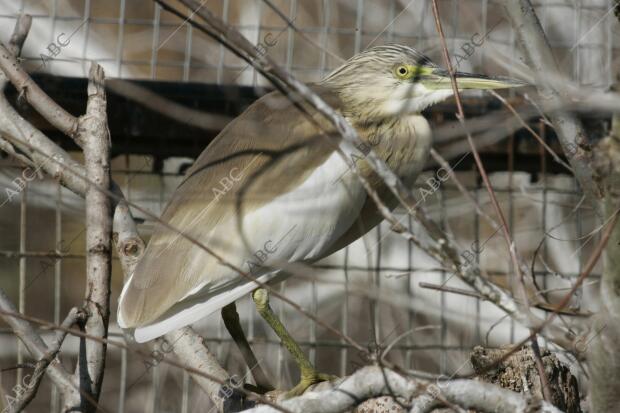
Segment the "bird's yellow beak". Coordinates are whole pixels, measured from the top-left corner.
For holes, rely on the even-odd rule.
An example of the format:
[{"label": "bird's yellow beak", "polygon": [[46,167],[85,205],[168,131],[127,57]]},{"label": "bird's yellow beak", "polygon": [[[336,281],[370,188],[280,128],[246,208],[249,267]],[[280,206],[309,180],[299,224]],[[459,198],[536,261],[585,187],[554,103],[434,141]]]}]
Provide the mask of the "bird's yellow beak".
[{"label": "bird's yellow beak", "polygon": [[[459,89],[475,89],[479,90],[500,89],[520,87],[529,85],[528,83],[520,80],[503,77],[492,77],[484,75],[474,74],[462,72],[456,72],[455,77]],[[424,82],[424,86],[430,89],[440,90],[445,89],[452,89],[452,83],[448,71],[443,69],[435,69],[432,73]]]}]

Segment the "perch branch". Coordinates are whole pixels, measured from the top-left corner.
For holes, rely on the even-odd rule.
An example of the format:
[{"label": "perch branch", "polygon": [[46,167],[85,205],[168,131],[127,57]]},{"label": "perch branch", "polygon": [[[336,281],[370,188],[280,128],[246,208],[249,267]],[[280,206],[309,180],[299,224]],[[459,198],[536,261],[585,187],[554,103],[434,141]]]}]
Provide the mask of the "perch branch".
[{"label": "perch branch", "polygon": [[[436,387],[440,395],[450,402],[466,409],[471,409],[482,412],[523,413],[535,412],[546,413],[562,413],[561,411],[546,401],[538,400],[529,397],[495,385],[474,380],[453,380],[455,381],[438,382]],[[442,404],[438,397],[428,394],[418,399],[410,411],[412,413],[429,413]]]},{"label": "perch branch", "polygon": [[[433,407],[447,402],[461,407],[479,410],[484,412],[525,413],[533,411],[548,413],[561,413],[558,409],[545,402],[531,400],[521,394],[490,384],[472,380],[460,380],[439,382],[433,387],[438,390],[416,399],[413,398],[431,387],[426,383],[406,378],[392,371],[375,366],[369,366],[361,369],[340,381],[329,390],[311,391],[299,397],[283,401],[281,405],[290,411],[309,413],[331,413],[348,411],[366,400],[382,396],[395,396],[405,401],[416,400],[410,411],[418,413],[430,411]],[[245,413],[262,413],[275,412],[271,406],[259,406],[245,411]],[[539,410],[531,410],[538,404]]]}]

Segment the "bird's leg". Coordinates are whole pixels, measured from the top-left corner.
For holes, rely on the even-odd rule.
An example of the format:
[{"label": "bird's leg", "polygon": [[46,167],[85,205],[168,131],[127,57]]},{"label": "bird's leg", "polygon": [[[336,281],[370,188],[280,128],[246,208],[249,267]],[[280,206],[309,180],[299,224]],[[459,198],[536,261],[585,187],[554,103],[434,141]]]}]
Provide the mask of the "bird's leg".
[{"label": "bird's leg", "polygon": [[234,302],[222,308],[221,313],[226,328],[238,347],[244,359],[254,378],[258,388],[257,392],[262,394],[274,389],[260,365],[248,342],[241,326],[235,303]]},{"label": "bird's leg", "polygon": [[318,382],[331,380],[336,377],[318,373],[295,340],[291,336],[269,305],[269,294],[267,290],[262,288],[258,288],[251,294],[259,313],[275,332],[294,359],[300,370],[301,375],[300,382],[286,394],[287,398],[303,394],[308,387]]}]

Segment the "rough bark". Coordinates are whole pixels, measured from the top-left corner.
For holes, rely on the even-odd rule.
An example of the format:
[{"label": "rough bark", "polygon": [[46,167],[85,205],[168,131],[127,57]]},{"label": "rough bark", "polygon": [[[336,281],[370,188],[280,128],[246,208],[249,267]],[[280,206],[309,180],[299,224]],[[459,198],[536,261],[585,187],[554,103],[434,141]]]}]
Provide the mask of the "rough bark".
[{"label": "rough bark", "polygon": [[[112,216],[111,201],[99,188],[110,189],[110,137],[107,125],[106,102],[104,87],[104,70],[94,62],[89,72],[88,97],[86,114],[79,119],[78,138],[83,143],[83,147],[87,177],[91,183],[86,190],[86,289],[83,307],[88,319],[79,326],[88,334],[102,338],[107,338],[110,311],[111,247]],[[75,375],[80,388],[91,396],[95,401],[99,399],[104,374],[107,344],[81,338]],[[83,411],[94,411],[98,408],[85,398],[81,398],[79,409]],[[72,407],[65,404],[65,408]]]},{"label": "rough bark", "polygon": [[[521,393],[530,393],[536,398],[543,400],[543,391],[541,379],[536,363],[532,348],[528,346],[523,348],[495,366],[489,369],[492,365],[502,358],[512,348],[496,348],[492,349],[476,346],[471,354],[470,359],[475,372],[481,374],[480,379],[489,383],[496,384],[504,388]],[[559,361],[556,356],[545,349],[541,349],[541,356],[551,395],[551,403],[566,413],[581,413],[578,384],[576,378],[571,374],[570,369]]]}]

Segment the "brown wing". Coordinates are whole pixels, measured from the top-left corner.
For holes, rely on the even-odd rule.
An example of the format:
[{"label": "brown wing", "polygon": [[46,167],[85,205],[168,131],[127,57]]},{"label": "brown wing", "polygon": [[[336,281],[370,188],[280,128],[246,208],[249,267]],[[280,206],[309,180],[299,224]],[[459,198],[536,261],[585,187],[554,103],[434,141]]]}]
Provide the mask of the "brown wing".
[{"label": "brown wing", "polygon": [[[206,236],[221,222],[234,216],[241,217],[294,187],[304,179],[334,151],[336,144],[327,135],[337,136],[330,124],[311,108],[304,107],[311,115],[311,119],[279,92],[272,92],[253,103],[244,113],[230,123],[203,152],[189,171],[162,214],[161,219],[180,231],[210,245],[219,242]],[[218,265],[213,257],[176,232],[159,225],[154,232],[143,257],[123,291],[119,304],[119,322],[128,327],[139,326],[154,320],[209,277],[209,269]],[[336,96],[322,88],[314,88],[332,107],[338,108],[340,104]]]}]

